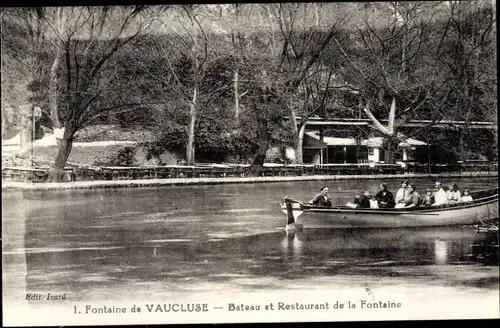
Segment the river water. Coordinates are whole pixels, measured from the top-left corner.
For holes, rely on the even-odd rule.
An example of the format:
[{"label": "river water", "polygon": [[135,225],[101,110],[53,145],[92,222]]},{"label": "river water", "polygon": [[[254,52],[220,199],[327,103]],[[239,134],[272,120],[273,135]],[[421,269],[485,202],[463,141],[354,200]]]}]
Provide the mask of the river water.
[{"label": "river water", "polygon": [[[333,288],[409,288],[416,292],[434,288],[434,292],[474,299],[498,298],[498,266],[489,266],[470,259],[471,245],[479,237],[473,227],[459,227],[424,229],[383,229],[309,230],[294,234],[284,233],[285,215],[279,210],[279,203],[285,194],[304,201],[312,198],[323,185],[328,185],[335,203],[344,203],[352,199],[355,191],[370,190],[374,193],[382,181],[371,180],[329,181],[161,187],[155,188],[48,191],[25,192],[13,191],[3,192],[3,280],[4,300],[16,301],[24,298],[27,291],[67,293],[72,300],[139,299],[161,299],[183,295],[203,295],[216,292],[226,295],[272,293],[278,290],[292,290],[298,293]],[[457,182],[460,188],[480,189],[496,186],[497,181],[490,177],[458,180],[443,180],[443,184]],[[417,192],[433,185],[433,181],[416,178]],[[389,189],[396,192],[400,180],[388,180]]]}]

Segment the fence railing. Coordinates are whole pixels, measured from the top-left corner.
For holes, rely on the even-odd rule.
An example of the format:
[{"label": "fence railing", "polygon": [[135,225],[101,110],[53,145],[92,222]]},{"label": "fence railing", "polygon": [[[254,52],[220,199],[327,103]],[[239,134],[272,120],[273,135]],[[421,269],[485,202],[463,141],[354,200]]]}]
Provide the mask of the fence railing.
[{"label": "fence railing", "polygon": [[[338,175],[371,175],[388,174],[392,175],[419,174],[438,174],[472,172],[487,172],[493,174],[498,173],[498,163],[486,163],[472,164],[466,163],[429,165],[417,164],[407,164],[403,166],[399,164],[371,164],[367,163],[357,164],[288,165],[278,164],[265,164],[261,172],[261,176],[271,177],[276,176]],[[202,164],[194,166],[152,166],[118,167],[71,166],[64,169],[64,181],[120,180],[155,179],[184,178],[196,178],[209,177],[213,178],[228,177],[242,177],[247,175],[250,165],[238,165]],[[49,167],[34,168],[12,167],[3,167],[2,172],[2,180],[33,182],[46,182],[49,177]]]}]

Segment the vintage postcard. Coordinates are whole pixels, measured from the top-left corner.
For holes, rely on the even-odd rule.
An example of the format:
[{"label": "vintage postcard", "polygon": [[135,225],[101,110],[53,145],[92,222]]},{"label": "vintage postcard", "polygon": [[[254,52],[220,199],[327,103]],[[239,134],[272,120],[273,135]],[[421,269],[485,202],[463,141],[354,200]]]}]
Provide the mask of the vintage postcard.
[{"label": "vintage postcard", "polygon": [[496,1],[398,1],[394,2],[329,2],[132,5],[122,6],[7,7],[1,10],[2,224],[3,326],[48,326],[205,323],[316,322],[499,318]]}]

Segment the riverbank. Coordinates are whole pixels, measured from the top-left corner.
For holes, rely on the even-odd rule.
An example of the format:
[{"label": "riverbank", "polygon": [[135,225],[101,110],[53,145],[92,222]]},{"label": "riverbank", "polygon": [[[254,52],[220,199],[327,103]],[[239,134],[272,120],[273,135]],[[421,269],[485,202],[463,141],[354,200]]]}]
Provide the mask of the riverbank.
[{"label": "riverbank", "polygon": [[263,183],[278,182],[301,181],[329,181],[334,180],[399,179],[408,179],[431,178],[435,179],[448,178],[494,177],[498,176],[497,172],[464,172],[460,173],[422,174],[390,174],[368,175],[330,175],[296,176],[266,177],[240,177],[218,178],[180,178],[158,179],[126,180],[112,180],[84,181],[53,183],[38,183],[22,182],[2,181],[2,190],[51,190],[74,189],[122,188],[155,187],[164,186],[187,185],[231,184],[246,183]]}]

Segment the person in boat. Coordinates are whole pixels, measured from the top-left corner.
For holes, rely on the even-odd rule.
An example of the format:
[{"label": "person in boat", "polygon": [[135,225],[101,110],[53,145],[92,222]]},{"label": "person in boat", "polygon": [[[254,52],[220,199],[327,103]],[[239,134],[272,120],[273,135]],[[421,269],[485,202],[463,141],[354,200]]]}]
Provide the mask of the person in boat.
[{"label": "person in boat", "polygon": [[420,195],[416,191],[415,185],[413,184],[408,184],[408,189],[406,193],[405,198],[402,202],[396,204],[395,208],[406,208],[418,206],[420,205],[421,199]]},{"label": "person in boat", "polygon": [[447,203],[447,196],[446,192],[442,187],[442,185],[440,181],[436,181],[435,183],[435,187],[433,195],[434,197],[434,206],[442,205]]},{"label": "person in boat", "polygon": [[447,192],[447,202],[450,203],[455,203],[459,201],[461,197],[461,194],[459,190],[458,191],[458,186],[456,183],[452,183],[451,185],[450,183],[449,189]]},{"label": "person in boat", "polygon": [[379,208],[393,208],[395,205],[394,197],[392,193],[388,191],[388,187],[386,183],[382,183],[380,186],[380,191],[375,195],[375,199],[379,202],[378,203]]},{"label": "person in boat", "polygon": [[366,190],[364,194],[365,198],[368,199],[369,203],[369,208],[379,208],[378,203],[378,202],[373,196],[370,191]]},{"label": "person in boat", "polygon": [[404,207],[405,201],[406,196],[407,198],[408,192],[408,180],[404,180],[401,184],[401,188],[399,188],[396,194],[395,201],[396,206],[400,207]]},{"label": "person in boat", "polygon": [[422,201],[422,206],[430,206],[434,204],[435,203],[434,194],[433,196],[433,191],[431,188],[427,188],[429,189],[426,189],[426,193]]},{"label": "person in boat", "polygon": [[325,186],[321,188],[319,193],[309,202],[313,204],[314,205],[319,206],[332,207],[332,203],[328,195],[329,190],[327,186]]},{"label": "person in boat", "polygon": [[367,199],[364,195],[359,192],[355,192],[355,197],[353,201],[346,204],[346,206],[353,208],[370,208],[370,204],[369,199]]},{"label": "person in boat", "polygon": [[472,196],[470,195],[470,191],[467,189],[465,189],[463,195],[460,199],[459,202],[472,202],[473,200]]}]

